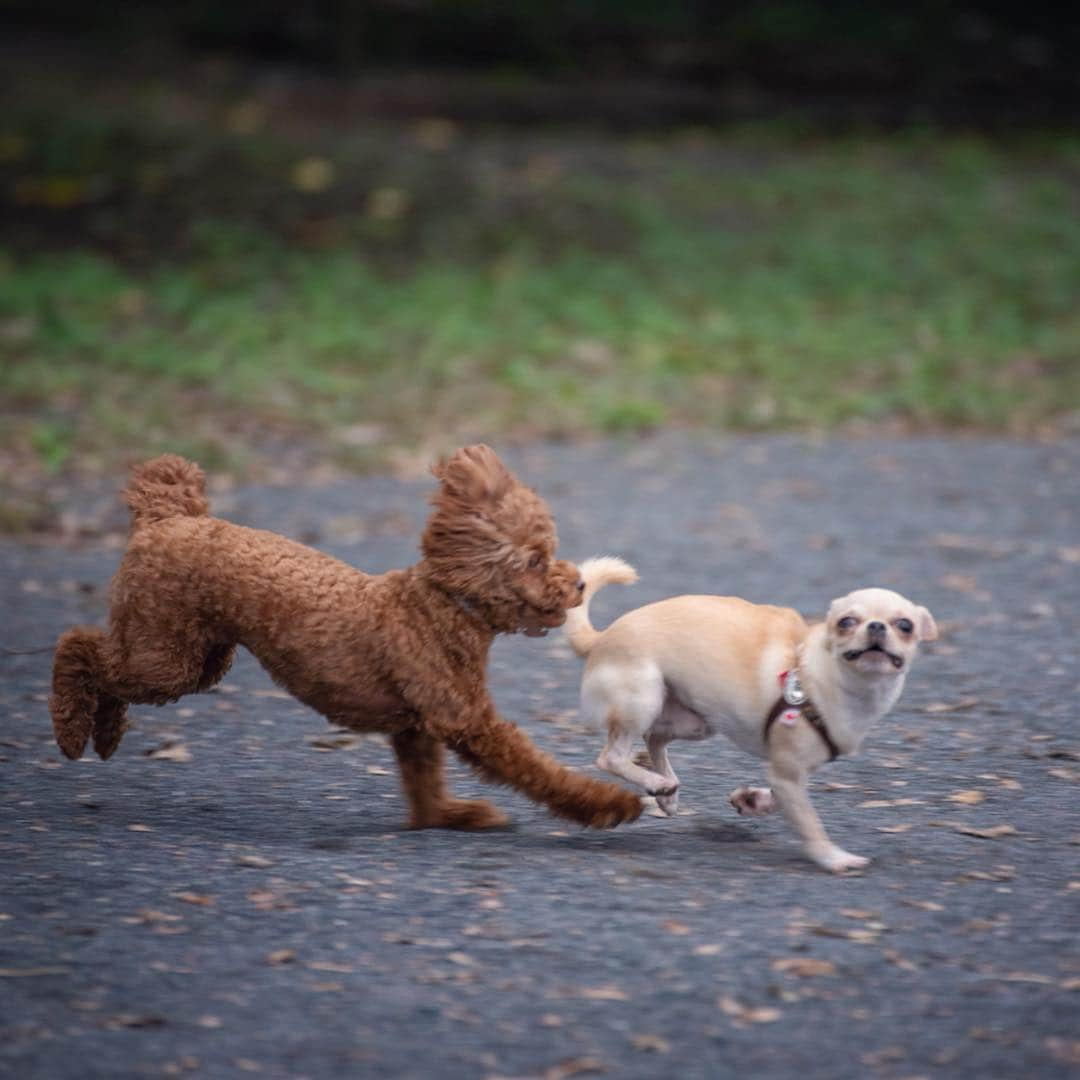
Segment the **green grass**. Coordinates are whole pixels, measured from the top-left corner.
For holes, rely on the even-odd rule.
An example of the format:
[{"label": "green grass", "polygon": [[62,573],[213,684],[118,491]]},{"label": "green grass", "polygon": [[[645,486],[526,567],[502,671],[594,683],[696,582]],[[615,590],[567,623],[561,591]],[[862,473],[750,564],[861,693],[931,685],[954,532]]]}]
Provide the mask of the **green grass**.
[{"label": "green grass", "polygon": [[[890,422],[902,429],[966,428],[1026,434],[1054,425],[1080,404],[1080,143],[1062,137],[1006,143],[925,133],[885,137],[819,139],[751,131],[627,140],[577,133],[455,136],[455,147],[438,155],[403,144],[395,155],[362,140],[339,148],[333,189],[300,199],[283,164],[294,150],[261,140],[232,151],[264,184],[250,206],[218,176],[215,199],[195,200],[179,251],[168,244],[138,260],[109,258],[92,236],[51,254],[24,248],[0,254],[0,441],[51,469],[180,447],[220,466],[248,462],[282,439],[311,438],[333,459],[366,463],[387,446],[445,446],[457,440],[637,431],[675,423],[719,429],[832,429],[858,421]],[[231,200],[232,214],[199,219],[200,208]],[[273,218],[275,184],[291,213]],[[404,192],[378,207],[370,191]],[[322,222],[316,242],[295,225]]]}]

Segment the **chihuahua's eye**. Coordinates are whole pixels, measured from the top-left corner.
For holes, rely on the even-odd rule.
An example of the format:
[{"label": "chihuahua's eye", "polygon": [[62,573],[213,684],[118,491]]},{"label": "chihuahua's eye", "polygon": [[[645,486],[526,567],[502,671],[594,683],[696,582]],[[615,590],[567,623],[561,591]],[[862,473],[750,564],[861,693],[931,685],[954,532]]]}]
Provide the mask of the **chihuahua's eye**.
[{"label": "chihuahua's eye", "polygon": [[856,625],[858,620],[852,616],[847,616],[840,619],[837,624],[838,629],[843,630],[847,630],[852,628]]},{"label": "chihuahua's eye", "polygon": [[907,619],[899,619],[895,625],[903,634],[911,634],[914,628],[913,623]]}]

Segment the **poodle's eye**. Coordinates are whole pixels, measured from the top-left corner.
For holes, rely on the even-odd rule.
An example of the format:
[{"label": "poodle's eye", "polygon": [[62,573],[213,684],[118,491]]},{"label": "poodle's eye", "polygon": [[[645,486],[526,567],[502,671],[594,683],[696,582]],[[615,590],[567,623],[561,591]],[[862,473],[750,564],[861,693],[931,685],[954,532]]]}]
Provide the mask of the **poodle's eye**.
[{"label": "poodle's eye", "polygon": [[912,622],[907,619],[899,619],[895,625],[900,631],[906,635],[912,633],[914,627]]},{"label": "poodle's eye", "polygon": [[539,570],[545,565],[546,561],[545,556],[540,553],[535,553],[529,558],[528,567],[531,570]]},{"label": "poodle's eye", "polygon": [[852,628],[856,625],[858,620],[852,616],[845,616],[838,621],[837,628],[841,630],[848,630]]}]

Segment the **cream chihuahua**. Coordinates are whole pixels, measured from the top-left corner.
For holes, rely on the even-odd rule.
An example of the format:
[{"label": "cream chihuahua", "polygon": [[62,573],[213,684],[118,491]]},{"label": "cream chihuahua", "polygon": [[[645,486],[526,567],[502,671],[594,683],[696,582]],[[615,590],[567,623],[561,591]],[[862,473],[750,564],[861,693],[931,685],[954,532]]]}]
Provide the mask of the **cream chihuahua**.
[{"label": "cream chihuahua", "polygon": [[[807,795],[809,774],[836,756],[855,753],[873,724],[897,702],[919,642],[938,637],[930,611],[885,588],[863,588],[832,602],[824,623],[811,626],[793,609],[753,604],[735,597],[694,595],[671,598],[628,612],[600,633],[589,622],[589,601],[604,584],[636,582],[636,570],[620,559],[602,556],[579,566],[585,585],[582,605],[568,612],[566,630],[573,649],[587,661],[581,692],[582,715],[609,736],[597,762],[600,767],[644,789],[667,815],[676,813],[679,782],[668,759],[667,744],[674,739],[702,740],[723,733],[738,746],[766,760],[770,788],[740,787],[730,798],[739,813],[763,816],[779,805],[802,840],[809,858],[834,873],[861,868],[870,860],[842,850],[830,840]],[[631,751],[637,737],[645,740],[644,767]]]}]

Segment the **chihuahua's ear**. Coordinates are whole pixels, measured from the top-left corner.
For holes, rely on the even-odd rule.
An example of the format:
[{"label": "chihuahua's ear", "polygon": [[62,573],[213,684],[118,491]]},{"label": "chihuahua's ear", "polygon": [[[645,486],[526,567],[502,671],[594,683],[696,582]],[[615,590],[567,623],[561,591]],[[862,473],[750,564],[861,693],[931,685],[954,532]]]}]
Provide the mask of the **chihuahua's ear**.
[{"label": "chihuahua's ear", "polygon": [[918,638],[922,641],[931,641],[938,639],[938,631],[933,616],[927,608],[918,605],[915,609],[915,621]]},{"label": "chihuahua's ear", "polygon": [[431,471],[446,493],[468,503],[497,502],[516,485],[516,478],[503,464],[494,450],[482,443],[462,448],[433,465]]},{"label": "chihuahua's ear", "polygon": [[845,609],[849,607],[851,603],[851,593],[832,601],[826,615],[826,629],[828,634],[832,635],[837,621],[841,616]]}]

